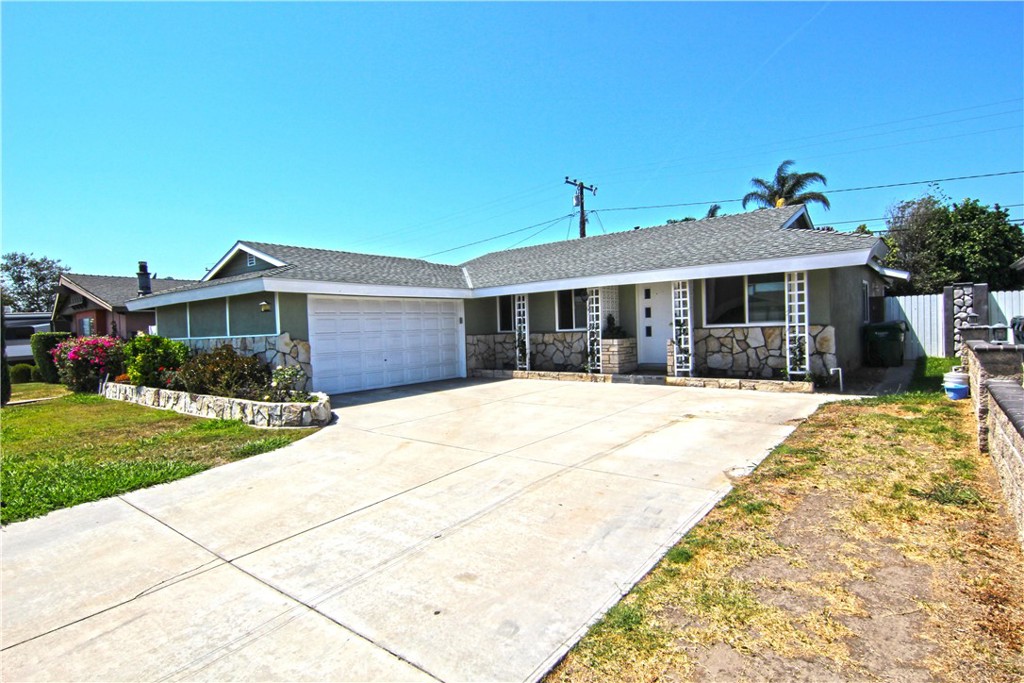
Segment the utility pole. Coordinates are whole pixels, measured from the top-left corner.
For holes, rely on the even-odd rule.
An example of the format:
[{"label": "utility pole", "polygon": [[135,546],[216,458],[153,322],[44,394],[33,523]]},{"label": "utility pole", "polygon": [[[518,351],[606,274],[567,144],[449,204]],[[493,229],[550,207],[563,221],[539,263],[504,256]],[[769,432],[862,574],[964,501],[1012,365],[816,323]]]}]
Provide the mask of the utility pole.
[{"label": "utility pole", "polygon": [[564,183],[576,186],[576,193],[574,199],[574,206],[578,206],[580,210],[579,234],[580,238],[586,237],[586,218],[584,200],[584,191],[589,191],[596,196],[597,186],[587,186],[581,181],[575,179],[571,181],[567,175]]}]

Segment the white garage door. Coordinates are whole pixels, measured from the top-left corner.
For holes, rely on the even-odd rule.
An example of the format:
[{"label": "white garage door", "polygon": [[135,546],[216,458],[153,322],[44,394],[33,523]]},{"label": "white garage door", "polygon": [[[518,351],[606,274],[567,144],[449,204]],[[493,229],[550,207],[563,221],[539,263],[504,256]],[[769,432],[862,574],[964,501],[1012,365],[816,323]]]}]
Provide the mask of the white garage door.
[{"label": "white garage door", "polygon": [[314,390],[332,394],[459,377],[464,373],[460,350],[459,302],[453,300],[324,296],[308,296],[308,305]]}]

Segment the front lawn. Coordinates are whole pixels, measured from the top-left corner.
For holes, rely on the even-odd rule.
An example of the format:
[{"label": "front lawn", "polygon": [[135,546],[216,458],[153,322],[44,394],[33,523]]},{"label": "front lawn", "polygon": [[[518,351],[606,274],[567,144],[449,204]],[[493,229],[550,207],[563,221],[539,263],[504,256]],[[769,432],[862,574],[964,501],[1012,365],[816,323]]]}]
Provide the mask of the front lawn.
[{"label": "front lawn", "polygon": [[29,382],[27,383],[13,384],[10,402],[57,397],[70,393],[62,384],[51,384],[40,382]]},{"label": "front lawn", "polygon": [[915,385],[929,391],[826,404],[805,422],[666,555],[657,567],[599,621],[548,677],[548,681],[906,680],[1024,681],[1024,560],[990,460],[977,450],[971,401],[950,401],[936,390],[953,360],[920,361]]},{"label": "front lawn", "polygon": [[95,395],[75,394],[40,403],[4,407],[0,423],[0,491],[2,495],[0,523],[6,524],[41,515],[59,509],[185,477],[217,465],[273,450],[313,433],[317,429],[259,430],[235,421],[202,419],[108,400]]}]

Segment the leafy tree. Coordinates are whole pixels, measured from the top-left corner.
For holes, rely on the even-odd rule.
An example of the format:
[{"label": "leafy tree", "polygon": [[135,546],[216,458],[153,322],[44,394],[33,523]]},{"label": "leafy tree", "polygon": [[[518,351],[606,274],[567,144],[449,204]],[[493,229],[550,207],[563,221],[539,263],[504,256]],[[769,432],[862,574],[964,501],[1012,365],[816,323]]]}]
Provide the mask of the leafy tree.
[{"label": "leafy tree", "polygon": [[856,227],[853,231],[854,234],[865,234],[869,235],[873,234],[871,230],[867,227],[867,225],[862,223]]},{"label": "leafy tree", "polygon": [[773,208],[796,204],[819,203],[826,209],[830,209],[830,203],[826,196],[820,192],[804,191],[814,183],[819,182],[823,185],[827,185],[827,178],[820,173],[814,172],[800,173],[790,172],[790,167],[796,162],[792,160],[785,160],[779,166],[774,177],[771,181],[756,177],[751,179],[751,184],[755,189],[742,198],[743,209],[751,202],[762,207]]},{"label": "leafy tree", "polygon": [[972,198],[950,205],[929,193],[920,199],[902,202],[890,208],[887,214],[888,232],[885,239],[891,250],[886,260],[887,265],[911,272],[910,283],[899,283],[895,289],[897,294],[923,294],[940,292],[944,286],[957,282],[988,283],[993,290],[1015,288],[1021,284],[1020,274],[1008,267],[1024,253],[1024,233],[1009,221],[1007,210],[996,205],[991,209]]},{"label": "leafy tree", "polygon": [[10,305],[16,311],[46,311],[51,309],[54,303],[58,287],[60,275],[69,271],[60,261],[17,252],[10,252],[3,255],[0,270],[4,295],[4,305]]},{"label": "leafy tree", "polygon": [[[711,204],[704,218],[705,219],[717,217],[720,215],[721,206],[718,204]],[[665,223],[669,225],[699,220],[693,217],[685,217],[681,219],[668,219]]]}]

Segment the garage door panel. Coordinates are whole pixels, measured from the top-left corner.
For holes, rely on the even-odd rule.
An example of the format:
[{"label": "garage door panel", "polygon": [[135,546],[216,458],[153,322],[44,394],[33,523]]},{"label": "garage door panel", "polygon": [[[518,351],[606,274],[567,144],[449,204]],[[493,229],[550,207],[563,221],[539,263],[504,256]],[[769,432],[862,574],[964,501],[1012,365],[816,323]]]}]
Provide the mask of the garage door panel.
[{"label": "garage door panel", "polygon": [[458,302],[422,299],[311,296],[309,300],[314,388],[328,393],[345,392],[457,377],[460,372]]}]

